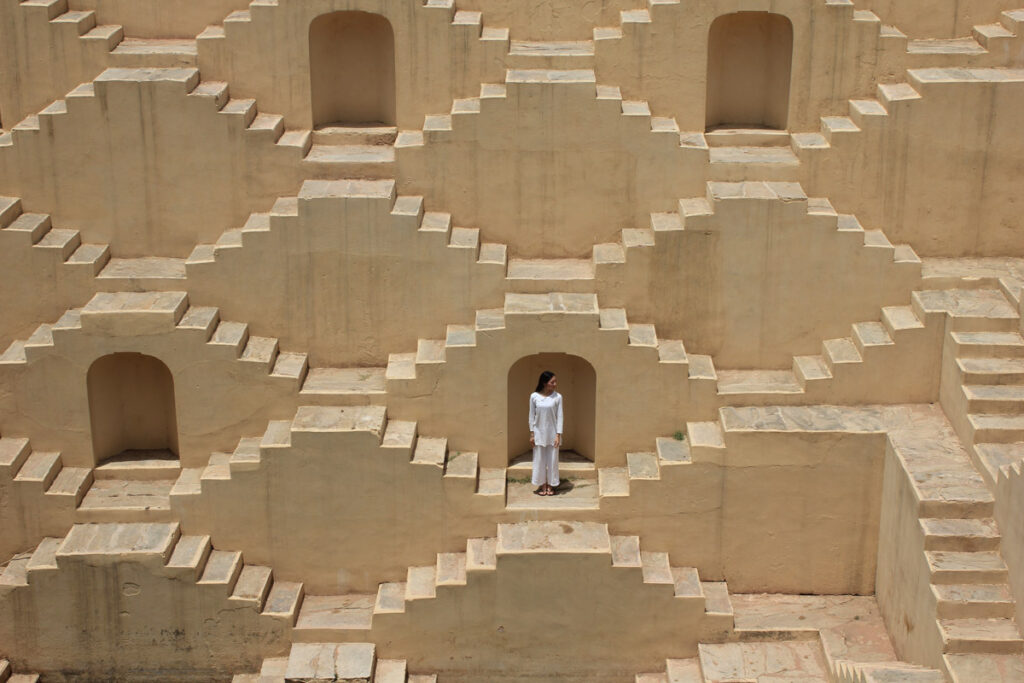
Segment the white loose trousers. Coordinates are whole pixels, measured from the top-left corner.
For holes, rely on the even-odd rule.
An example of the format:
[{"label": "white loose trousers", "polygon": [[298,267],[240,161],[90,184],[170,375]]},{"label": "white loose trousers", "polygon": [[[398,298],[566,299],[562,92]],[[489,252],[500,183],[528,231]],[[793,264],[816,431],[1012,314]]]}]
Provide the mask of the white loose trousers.
[{"label": "white loose trousers", "polygon": [[559,461],[558,448],[554,446],[535,445],[533,452],[532,484],[536,486],[547,484],[556,487],[560,484],[558,463]]}]

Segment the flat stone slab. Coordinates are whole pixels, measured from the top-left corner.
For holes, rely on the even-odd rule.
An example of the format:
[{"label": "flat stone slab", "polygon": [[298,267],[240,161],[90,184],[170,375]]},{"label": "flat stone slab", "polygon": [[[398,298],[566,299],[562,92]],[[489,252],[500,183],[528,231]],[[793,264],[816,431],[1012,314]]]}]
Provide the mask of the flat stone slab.
[{"label": "flat stone slab", "polygon": [[604,524],[588,522],[525,522],[516,524],[499,524],[498,529],[497,553],[605,553],[611,554],[611,544],[607,528]]},{"label": "flat stone slab", "polygon": [[178,535],[178,525],[174,523],[157,523],[115,524],[80,524],[73,526],[58,550],[56,556],[83,556],[149,554],[169,555]]},{"label": "flat stone slab", "polygon": [[290,426],[293,432],[327,432],[368,431],[383,435],[385,424],[386,407],[382,406],[356,406],[352,407],[318,406],[300,406]]},{"label": "flat stone slab", "polygon": [[300,393],[305,394],[331,395],[386,394],[385,368],[312,368],[309,372]]},{"label": "flat stone slab", "polygon": [[898,660],[873,596],[810,596],[767,594],[731,594],[730,598],[733,606],[736,629],[740,631],[775,632],[819,630],[824,644],[833,658],[862,662],[881,662]]},{"label": "flat stone slab", "polygon": [[811,639],[777,642],[731,643],[698,646],[699,658],[705,681],[784,681],[788,683],[828,683],[829,676],[823,663],[825,659],[820,645]]},{"label": "flat stone slab", "polygon": [[318,596],[305,596],[296,625],[296,629],[362,629],[369,630],[371,626],[375,595],[354,594],[352,595]]},{"label": "flat stone slab", "polygon": [[148,279],[179,279],[184,280],[186,276],[185,260],[181,259],[165,257],[144,257],[135,259],[112,258],[97,277],[101,279],[125,279],[129,280]]},{"label": "flat stone slab", "polygon": [[108,510],[170,510],[170,492],[176,480],[136,480],[114,479],[97,479],[92,485],[81,502],[79,509],[85,511]]},{"label": "flat stone slab", "polygon": [[506,508],[511,509],[555,510],[576,509],[599,509],[598,483],[596,479],[567,479],[564,475],[555,496],[541,496],[533,494],[537,487],[531,483],[527,474],[523,480],[518,478],[510,479],[507,484]]}]

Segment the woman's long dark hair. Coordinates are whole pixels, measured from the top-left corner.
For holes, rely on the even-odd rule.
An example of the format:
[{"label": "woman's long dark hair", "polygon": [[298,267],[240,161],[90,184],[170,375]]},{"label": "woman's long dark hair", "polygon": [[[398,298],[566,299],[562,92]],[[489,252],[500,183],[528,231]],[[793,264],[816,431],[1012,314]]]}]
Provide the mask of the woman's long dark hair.
[{"label": "woman's long dark hair", "polygon": [[543,393],[543,389],[555,374],[555,373],[546,370],[541,373],[538,382],[537,387],[535,390],[536,393]]}]

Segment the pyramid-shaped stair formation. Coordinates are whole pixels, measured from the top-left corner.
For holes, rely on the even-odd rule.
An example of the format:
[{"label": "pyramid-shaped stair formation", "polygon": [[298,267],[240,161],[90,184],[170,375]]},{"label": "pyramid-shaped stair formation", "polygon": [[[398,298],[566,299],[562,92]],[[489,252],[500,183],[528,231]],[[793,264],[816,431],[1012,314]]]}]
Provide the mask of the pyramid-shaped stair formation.
[{"label": "pyramid-shaped stair formation", "polygon": [[340,681],[384,683],[436,683],[437,677],[433,675],[408,674],[405,660],[377,658],[373,643],[295,643],[286,657],[264,659],[259,674],[238,674],[233,677],[232,683],[284,683],[288,681]]},{"label": "pyramid-shaped stair formation", "polygon": [[[642,615],[628,609],[616,619],[614,629],[636,646],[614,653],[605,652],[603,666],[622,666],[656,647],[644,633],[651,627],[650,614],[656,614],[660,629],[675,623],[691,623],[678,634],[702,633],[709,638],[723,639],[732,629],[732,614],[725,583],[702,582],[695,569],[671,566],[666,553],[641,551],[637,536],[611,536],[603,524],[566,521],[500,524],[497,538],[470,539],[464,553],[440,553],[434,565],[410,567],[405,581],[380,584],[376,595],[307,596],[293,634],[297,642],[349,642],[380,638],[429,669],[434,661],[447,669],[460,667],[434,651],[434,636],[426,634],[420,624],[443,622],[454,609],[464,624],[503,624],[503,630],[512,641],[542,645],[527,626],[536,613],[497,595],[510,591],[529,603],[543,597],[521,592],[549,562],[577,567],[577,578],[602,582],[588,585],[617,585],[616,596],[653,612]],[[581,636],[595,626],[587,615],[591,607],[567,598],[560,611],[562,623]],[[456,645],[472,659],[499,656],[492,643],[456,634]],[[594,653],[575,653],[557,666],[572,671]],[[603,604],[610,598],[595,594],[592,598]]]},{"label": "pyramid-shaped stair formation", "polygon": [[[240,553],[212,549],[209,537],[183,535],[177,523],[165,524],[86,524],[73,526],[64,538],[45,538],[33,552],[14,557],[0,576],[0,592],[8,604],[19,606],[21,618],[12,623],[9,614],[0,625],[6,640],[25,652],[31,662],[41,657],[35,668],[45,675],[50,671],[75,671],[87,676],[116,676],[110,653],[131,645],[140,654],[145,648],[146,661],[133,661],[132,675],[158,675],[172,667],[214,672],[225,665],[238,666],[261,652],[284,651],[304,595],[302,584],[275,580],[271,568],[244,563]],[[121,616],[124,631],[98,644],[92,635],[105,627],[101,613],[84,610],[83,576],[91,575],[97,581],[111,581],[110,571],[126,572]],[[65,648],[58,657],[38,646],[57,637],[68,622],[87,624],[79,636],[64,638]],[[188,655],[166,653],[156,635],[171,629],[193,644]],[[203,640],[203,624],[210,619],[232,623],[231,636],[217,641]],[[165,610],[158,607],[166,600],[183,607],[179,610]],[[153,633],[151,644],[138,642],[141,633]],[[24,623],[35,623],[34,629],[23,629]]]}]

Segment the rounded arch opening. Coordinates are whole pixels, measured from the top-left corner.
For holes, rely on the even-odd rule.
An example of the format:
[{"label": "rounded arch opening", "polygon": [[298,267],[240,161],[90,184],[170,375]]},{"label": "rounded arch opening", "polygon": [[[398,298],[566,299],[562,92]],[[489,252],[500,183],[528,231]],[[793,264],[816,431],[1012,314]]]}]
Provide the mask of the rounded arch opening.
[{"label": "rounded arch opening", "polygon": [[706,125],[708,130],[719,128],[754,128],[783,129],[787,128],[793,45],[793,27],[788,17],[777,13],[746,11],[719,16],[712,24],[709,31],[706,111]]},{"label": "rounded arch opening", "polygon": [[539,375],[545,370],[553,371],[558,378],[558,390],[563,396],[564,433],[560,452],[571,458],[573,454],[590,461],[594,460],[595,448],[596,372],[592,365],[582,357],[563,353],[552,352],[535,354],[521,358],[510,367],[508,374],[508,458],[510,463],[523,455],[532,455],[528,425],[529,397],[536,387]]},{"label": "rounded arch opening", "polygon": [[394,33],[390,22],[382,15],[360,11],[337,11],[316,17],[310,24],[309,35],[311,104],[314,128],[384,125],[392,127],[396,123],[395,68]]},{"label": "rounded arch opening", "polygon": [[178,439],[173,378],[167,366],[157,358],[139,353],[123,352],[104,356],[94,361],[87,373],[87,388],[94,458],[97,465],[110,459],[157,458],[178,458]]}]

